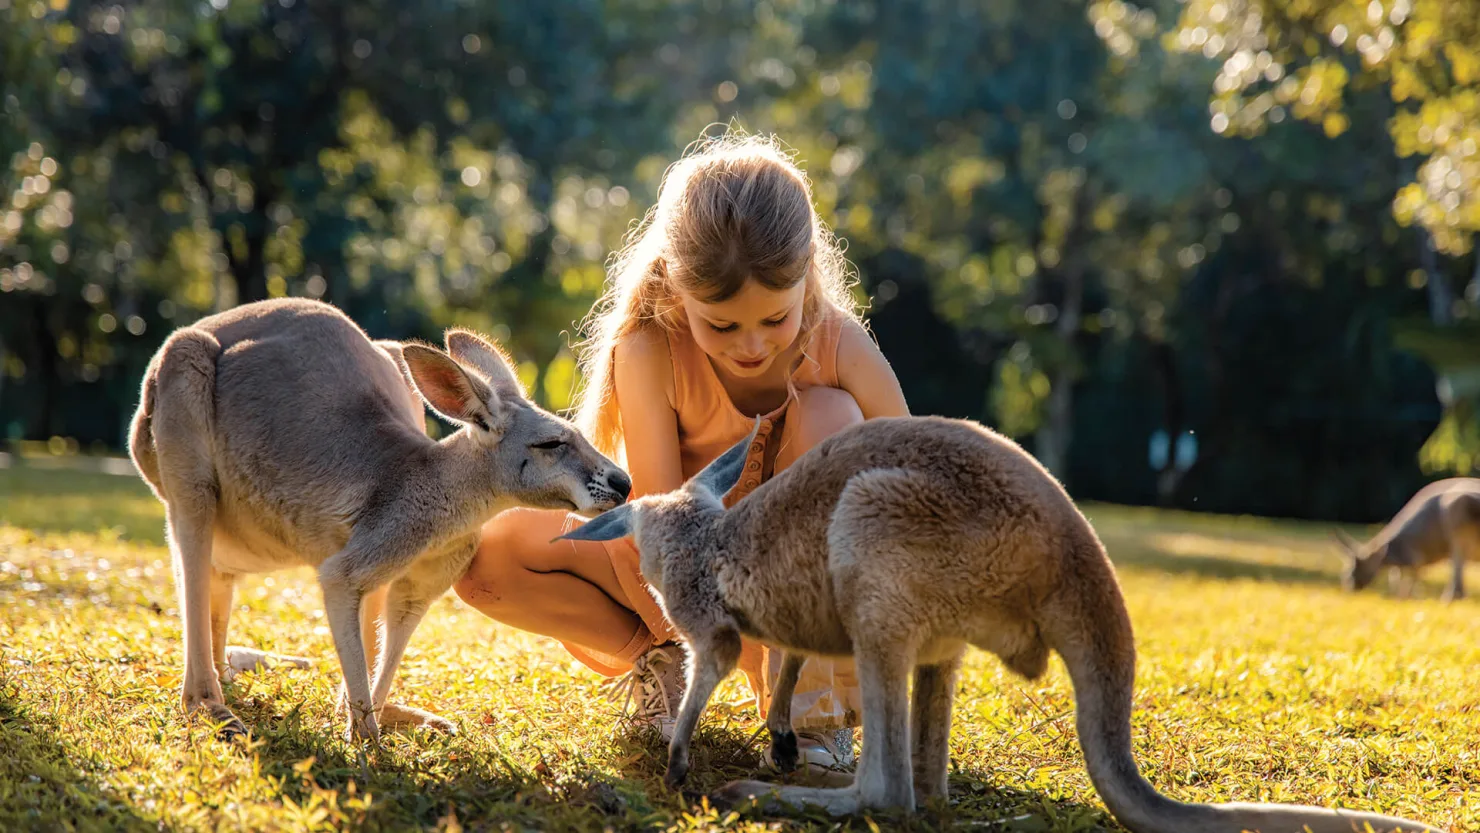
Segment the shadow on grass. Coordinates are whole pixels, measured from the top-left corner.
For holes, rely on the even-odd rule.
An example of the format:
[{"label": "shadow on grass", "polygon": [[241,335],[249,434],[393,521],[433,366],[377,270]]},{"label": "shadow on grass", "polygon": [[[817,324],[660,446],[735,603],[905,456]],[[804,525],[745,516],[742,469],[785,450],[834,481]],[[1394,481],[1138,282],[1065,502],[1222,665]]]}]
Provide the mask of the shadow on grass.
[{"label": "shadow on grass", "polygon": [[110,529],[119,539],[164,546],[164,509],[141,478],[70,469],[49,469],[20,465],[9,468],[0,468],[0,522],[38,532],[98,534]]},{"label": "shadow on grass", "polygon": [[623,778],[640,785],[649,794],[662,801],[684,804],[695,804],[731,780],[753,777],[760,766],[760,753],[767,741],[766,735],[753,739],[753,732],[743,730],[726,719],[717,716],[700,722],[690,746],[690,772],[680,790],[671,790],[664,783],[669,751],[668,744],[655,729],[635,726],[616,727],[614,746],[620,758],[619,771]]},{"label": "shadow on grass", "polygon": [[[937,802],[922,806],[912,816],[898,811],[869,811],[838,819],[820,810],[768,811],[751,804],[729,808],[757,821],[777,821],[787,826],[810,823],[820,829],[871,829],[870,821],[877,829],[926,831],[979,828],[1014,833],[1044,833],[1061,830],[1122,830],[1102,807],[1051,799],[1040,793],[1016,789],[997,783],[991,772],[952,767],[947,805]],[[769,740],[766,734],[753,738],[752,733],[724,724],[701,724],[690,747],[691,771],[680,793],[669,790],[661,783],[667,760],[667,744],[651,729],[628,731],[617,741],[627,753],[621,770],[623,777],[642,784],[649,794],[664,801],[677,803],[694,812],[703,797],[711,795],[728,783],[736,779],[756,780],[784,785],[837,786],[847,782],[834,776],[830,784],[801,772],[783,776],[762,768],[761,754]]]},{"label": "shadow on grass", "polygon": [[[337,720],[328,731],[317,718],[307,722],[296,707],[285,715],[277,713],[272,702],[256,698],[235,701],[227,694],[233,709],[254,733],[255,743],[241,753],[256,756],[264,777],[281,779],[281,796],[304,808],[329,796],[345,811],[342,827],[380,829],[445,826],[454,817],[461,826],[495,829],[506,822],[517,829],[553,829],[572,830],[637,829],[640,817],[649,814],[644,801],[632,801],[632,792],[584,768],[553,779],[536,767],[532,771],[496,754],[476,755],[432,730],[383,730],[380,749],[341,742]],[[368,806],[355,798],[370,795]]]},{"label": "shadow on grass", "polygon": [[115,795],[84,770],[86,763],[70,760],[66,746],[18,698],[14,686],[0,670],[0,776],[0,830],[53,829],[63,819],[72,830],[159,830],[159,820],[142,815],[126,800]]},{"label": "shadow on grass", "polygon": [[[1240,558],[1236,555],[1220,555],[1176,552],[1157,546],[1154,537],[1140,538],[1112,533],[1104,536],[1106,547],[1117,568],[1227,581],[1246,580],[1318,587],[1336,591],[1341,587],[1338,571],[1339,560],[1336,554],[1291,551],[1287,557],[1290,562],[1304,562],[1308,564]],[[1432,565],[1421,572],[1413,601],[1440,597],[1449,580],[1449,567],[1447,563]],[[1397,596],[1385,572],[1374,584],[1360,593],[1368,598],[1389,603],[1408,601]],[[1478,571],[1473,563],[1466,572],[1473,575]]]},{"label": "shadow on grass", "polygon": [[1040,793],[1016,788],[1001,782],[1000,775],[973,768],[957,769],[953,767],[949,783],[950,807],[944,810],[933,806],[934,816],[943,821],[942,827],[957,829],[975,827],[1019,833],[1046,833],[1063,830],[1088,831],[1124,831],[1104,807],[1072,801],[1054,800]]},{"label": "shadow on grass", "polygon": [[1321,585],[1331,587],[1338,587],[1338,581],[1331,571],[1285,564],[1270,564],[1225,557],[1171,553],[1141,546],[1110,549],[1112,559],[1118,567],[1148,570],[1213,579],[1240,580],[1248,579],[1284,583]]}]

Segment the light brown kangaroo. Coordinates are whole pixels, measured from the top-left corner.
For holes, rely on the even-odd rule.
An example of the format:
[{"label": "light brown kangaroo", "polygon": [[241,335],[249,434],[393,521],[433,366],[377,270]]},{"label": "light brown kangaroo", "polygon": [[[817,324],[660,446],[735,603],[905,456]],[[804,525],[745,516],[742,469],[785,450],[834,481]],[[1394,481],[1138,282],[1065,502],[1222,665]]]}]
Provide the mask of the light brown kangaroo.
[{"label": "light brown kangaroo", "polygon": [[[130,437],[130,453],[144,478],[164,504],[183,621],[185,663],[182,698],[188,712],[203,710],[231,736],[246,728],[224,703],[219,677],[267,662],[272,655],[225,645],[235,577],[307,564],[315,567],[345,684],[341,694],[349,738],[378,739],[380,725],[416,724],[451,731],[454,724],[420,710],[385,704],[392,680],[410,637],[429,606],[463,573],[475,550],[477,529],[491,515],[513,504],[596,512],[620,504],[630,492],[630,478],[563,420],[529,403],[500,349],[469,331],[447,331],[448,354],[425,344],[371,341],[350,319],[328,304],[294,298],[245,305],[175,330],[148,366]],[[418,391],[433,410],[463,427],[437,443],[428,438]]]},{"label": "light brown kangaroo", "polygon": [[1382,530],[1364,545],[1339,530],[1334,532],[1348,559],[1342,583],[1349,590],[1361,590],[1373,581],[1385,565],[1397,573],[1396,590],[1400,597],[1412,596],[1419,570],[1432,564],[1449,561],[1451,573],[1443,597],[1446,602],[1464,598],[1464,568],[1466,560],[1480,560],[1480,478],[1451,478],[1432,483],[1419,490]]},{"label": "light brown kangaroo", "polygon": [[783,803],[818,805],[836,814],[886,806],[913,810],[917,802],[946,795],[952,697],[966,645],[993,652],[1013,671],[1031,679],[1045,672],[1050,648],[1062,656],[1075,690],[1078,735],[1092,782],[1116,820],[1137,833],[1349,833],[1363,830],[1440,832],[1417,822],[1366,813],[1277,804],[1183,804],[1164,797],[1140,776],[1130,749],[1135,657],[1132,629],[1111,563],[1091,526],[1057,482],[1033,458],[1011,441],[973,422],[928,417],[870,420],[832,436],[727,511],[720,500],[740,475],[749,439],[733,447],[677,491],[642,498],[600,515],[565,537],[598,540],[634,535],[643,575],[661,595],[666,613],[690,647],[689,681],[670,750],[668,782],[675,786],[687,775],[689,738],[714,688],[736,665],[742,634],[788,651],[769,722],[776,758],[796,760],[787,710],[800,654],[855,656],[863,700],[863,751],[855,782],[844,789],[785,787],[746,781],[729,784],[719,797],[737,801],[774,792]]}]

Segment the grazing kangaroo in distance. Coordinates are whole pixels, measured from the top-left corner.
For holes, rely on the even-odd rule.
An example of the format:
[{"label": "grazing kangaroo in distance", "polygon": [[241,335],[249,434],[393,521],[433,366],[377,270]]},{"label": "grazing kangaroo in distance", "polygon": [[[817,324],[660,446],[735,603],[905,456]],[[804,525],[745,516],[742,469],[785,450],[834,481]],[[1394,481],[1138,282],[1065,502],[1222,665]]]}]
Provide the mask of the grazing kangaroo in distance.
[{"label": "grazing kangaroo in distance", "polygon": [[749,440],[737,444],[674,493],[649,495],[602,514],[563,537],[593,541],[635,535],[643,575],[661,596],[666,613],[690,647],[689,681],[670,750],[668,782],[675,786],[686,777],[691,732],[717,684],[735,667],[743,634],[782,648],[788,653],[769,718],[774,756],[796,761],[788,708],[801,654],[854,656],[863,697],[863,751],[854,784],[838,790],[741,782],[725,786],[721,798],[738,801],[775,791],[780,801],[846,813],[865,808],[915,808],[917,802],[946,795],[952,698],[966,645],[996,653],[1010,670],[1031,679],[1045,672],[1050,649],[1062,655],[1075,691],[1078,735],[1092,782],[1116,820],[1137,833],[1349,833],[1363,830],[1440,832],[1423,824],[1374,814],[1278,804],[1183,804],[1162,796],[1139,774],[1130,743],[1135,647],[1131,625],[1110,560],[1093,529],[1055,479],[1014,442],[970,421],[909,417],[873,419],[835,434],[726,511],[720,499],[740,476]]},{"label": "grazing kangaroo in distance", "polygon": [[1432,483],[1419,490],[1382,530],[1364,545],[1340,530],[1334,533],[1347,558],[1342,585],[1349,590],[1361,590],[1373,581],[1384,566],[1394,568],[1398,575],[1397,592],[1400,597],[1411,597],[1420,568],[1448,560],[1451,566],[1451,576],[1443,596],[1445,602],[1464,598],[1464,568],[1466,560],[1480,560],[1480,478],[1451,478]]},{"label": "grazing kangaroo in distance", "polygon": [[[628,476],[587,442],[569,423],[529,403],[501,350],[471,332],[454,329],[446,333],[447,353],[420,343],[373,342],[344,314],[326,303],[284,298],[244,305],[176,330],[153,357],[145,375],[128,445],[137,468],[166,507],[167,531],[174,559],[183,625],[185,664],[182,698],[187,712],[204,711],[231,737],[247,730],[224,702],[219,678],[264,664],[273,656],[225,645],[235,577],[307,564],[316,568],[328,621],[344,677],[340,707],[349,711],[346,738],[378,740],[380,722],[452,730],[454,724],[420,710],[386,704],[386,697],[409,638],[428,608],[463,573],[474,552],[480,523],[513,504],[594,512],[621,504],[631,490]],[[433,410],[463,427],[438,442],[427,437],[419,393]]]}]

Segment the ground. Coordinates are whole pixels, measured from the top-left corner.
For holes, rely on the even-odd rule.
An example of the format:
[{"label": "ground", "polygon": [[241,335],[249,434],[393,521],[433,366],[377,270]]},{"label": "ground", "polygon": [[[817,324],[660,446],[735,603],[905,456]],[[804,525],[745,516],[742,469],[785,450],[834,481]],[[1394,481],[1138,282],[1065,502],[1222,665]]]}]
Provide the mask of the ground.
[{"label": "ground", "polygon": [[[246,674],[228,688],[228,699],[256,736],[247,746],[221,743],[180,709],[181,641],[161,507],[136,478],[28,466],[0,468],[0,829],[243,829],[836,829],[823,817],[743,818],[707,807],[697,792],[758,771],[758,723],[737,678],[722,690],[696,737],[691,795],[662,788],[663,750],[651,736],[623,731],[596,675],[581,668],[554,642],[495,625],[448,594],[416,633],[392,697],[452,718],[461,734],[389,733],[378,750],[346,746],[330,699],[340,679],[317,591],[306,569],[251,579],[240,590],[231,641],[315,658],[313,669]],[[1348,595],[1338,588],[1336,554],[1325,526],[1092,505],[1084,508],[1116,561],[1139,641],[1134,747],[1143,772],[1158,789],[1182,801],[1275,800],[1379,810],[1421,819],[1455,831],[1480,829],[1480,602],[1440,603],[1440,575],[1431,574],[1420,601],[1395,601],[1380,590]],[[965,669],[953,725],[950,804],[905,819],[887,814],[843,820],[850,829],[963,827],[1008,831],[1118,830],[1089,784],[1075,739],[1071,690],[1058,660],[1039,682],[1012,677],[991,656],[975,653]]]}]

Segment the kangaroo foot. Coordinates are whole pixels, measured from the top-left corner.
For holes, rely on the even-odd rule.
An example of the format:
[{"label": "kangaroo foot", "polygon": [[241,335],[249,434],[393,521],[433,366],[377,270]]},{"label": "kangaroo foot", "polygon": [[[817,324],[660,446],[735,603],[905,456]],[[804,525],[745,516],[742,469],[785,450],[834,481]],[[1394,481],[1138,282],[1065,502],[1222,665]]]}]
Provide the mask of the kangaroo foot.
[{"label": "kangaroo foot", "polygon": [[226,656],[226,666],[222,669],[220,674],[222,682],[230,682],[237,674],[252,671],[264,670],[280,665],[302,669],[310,667],[311,661],[307,658],[270,653],[255,649],[238,646],[227,646],[225,650]]}]

